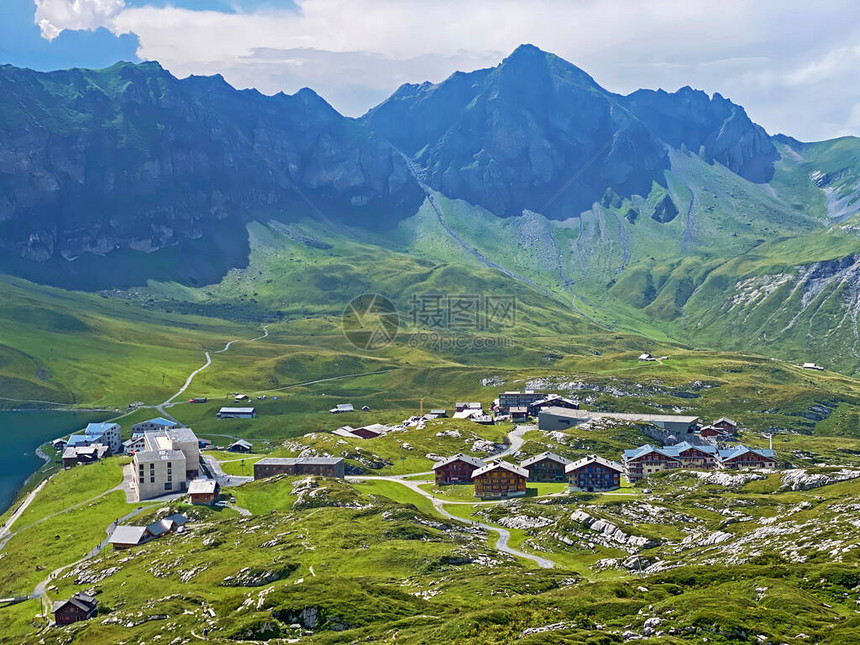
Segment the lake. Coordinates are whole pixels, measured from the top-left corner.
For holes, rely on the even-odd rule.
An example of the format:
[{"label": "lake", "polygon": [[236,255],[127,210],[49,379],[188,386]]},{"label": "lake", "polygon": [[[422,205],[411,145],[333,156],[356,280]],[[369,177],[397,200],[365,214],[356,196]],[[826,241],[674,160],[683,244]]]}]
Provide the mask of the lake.
[{"label": "lake", "polygon": [[[18,491],[30,475],[44,465],[44,461],[36,456],[35,451],[42,443],[85,427],[87,423],[104,420],[106,415],[97,413],[79,412],[30,411],[22,412],[8,412],[0,411],[0,513],[5,512],[15,499]],[[54,456],[54,452],[48,452],[49,456]]]}]

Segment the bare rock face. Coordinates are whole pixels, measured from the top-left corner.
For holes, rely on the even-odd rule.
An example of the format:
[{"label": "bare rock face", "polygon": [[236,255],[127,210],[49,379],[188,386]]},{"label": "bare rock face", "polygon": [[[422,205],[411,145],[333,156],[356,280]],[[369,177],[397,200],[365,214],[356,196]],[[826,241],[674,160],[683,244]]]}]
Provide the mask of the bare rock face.
[{"label": "bare rock face", "polygon": [[192,77],[179,81],[155,63],[136,65],[121,63],[102,71],[76,70],[42,73],[6,66],[0,68],[0,196],[0,252],[37,263],[129,250],[147,253],[204,238],[215,230],[220,235],[242,235],[247,220],[292,212],[352,221],[371,227],[414,212],[424,197],[401,157],[385,142],[338,113],[311,90],[269,97],[254,91],[236,91],[220,77]]}]

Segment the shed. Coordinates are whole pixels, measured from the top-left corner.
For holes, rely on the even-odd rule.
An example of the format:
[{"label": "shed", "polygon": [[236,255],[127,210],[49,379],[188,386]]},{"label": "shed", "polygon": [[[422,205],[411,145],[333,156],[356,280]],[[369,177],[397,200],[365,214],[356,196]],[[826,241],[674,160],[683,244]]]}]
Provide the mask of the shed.
[{"label": "shed", "polygon": [[125,525],[116,527],[110,537],[109,542],[116,550],[126,549],[141,544],[149,540],[146,527]]},{"label": "shed", "polygon": [[254,418],[256,415],[256,410],[252,407],[222,407],[216,416],[221,419],[230,418]]},{"label": "shed", "polygon": [[240,439],[233,443],[228,446],[227,450],[231,452],[242,453],[251,453],[253,445],[249,442],[243,439]]}]

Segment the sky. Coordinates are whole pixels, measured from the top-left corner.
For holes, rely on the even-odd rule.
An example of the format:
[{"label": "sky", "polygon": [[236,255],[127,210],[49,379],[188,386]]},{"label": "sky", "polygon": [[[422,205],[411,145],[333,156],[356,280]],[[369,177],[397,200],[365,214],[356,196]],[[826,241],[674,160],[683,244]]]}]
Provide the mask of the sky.
[{"label": "sky", "polygon": [[494,66],[521,43],[531,43],[580,66],[611,92],[628,93],[642,87],[675,90],[687,84],[710,93],[719,92],[745,107],[751,118],[772,133],[781,132],[808,141],[860,133],[860,4],[854,0],[721,0],[715,3],[686,0],[9,0],[0,0],[0,62],[44,70],[72,67],[105,67],[119,60],[156,60],[176,76],[220,73],[236,88],[254,87],[266,94],[312,87],[342,113],[356,117],[391,94],[403,82],[442,81],[453,72]]}]

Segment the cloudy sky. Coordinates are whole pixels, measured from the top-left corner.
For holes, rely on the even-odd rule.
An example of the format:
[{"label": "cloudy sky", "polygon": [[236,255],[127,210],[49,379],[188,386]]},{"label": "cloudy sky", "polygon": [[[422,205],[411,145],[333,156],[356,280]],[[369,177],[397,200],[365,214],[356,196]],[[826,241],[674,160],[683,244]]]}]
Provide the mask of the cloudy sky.
[{"label": "cloudy sky", "polygon": [[220,73],[237,88],[255,87],[268,94],[311,86],[346,115],[359,115],[405,82],[440,81],[453,72],[495,65],[519,44],[527,41],[579,65],[609,90],[624,93],[643,87],[673,90],[684,85],[720,93],[745,106],[751,117],[772,133],[782,132],[810,141],[860,132],[860,4],[854,0],[721,0],[717,3],[671,0],[170,0],[0,0],[0,61],[44,70],[75,66],[101,67],[119,60],[157,60],[177,76]]}]

